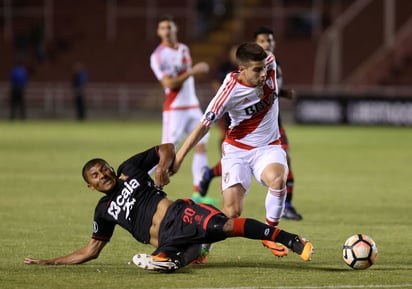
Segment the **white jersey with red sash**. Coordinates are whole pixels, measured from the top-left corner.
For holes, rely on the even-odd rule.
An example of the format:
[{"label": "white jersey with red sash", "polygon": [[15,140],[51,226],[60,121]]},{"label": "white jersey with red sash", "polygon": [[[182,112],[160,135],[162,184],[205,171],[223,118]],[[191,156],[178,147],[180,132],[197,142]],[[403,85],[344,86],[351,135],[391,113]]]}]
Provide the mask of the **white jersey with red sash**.
[{"label": "white jersey with red sash", "polygon": [[249,149],[275,143],[280,138],[278,123],[277,121],[279,112],[278,103],[278,89],[276,79],[276,63],[273,55],[269,55],[266,60],[267,77],[263,87],[253,86],[249,86],[240,82],[237,78],[238,71],[232,72],[227,75],[223,83],[215,96],[210,102],[202,119],[202,123],[207,126],[211,126],[218,119],[223,116],[226,111],[230,115],[231,122],[224,141],[240,148]]},{"label": "white jersey with red sash", "polygon": [[[167,46],[163,44],[158,45],[157,47],[151,55],[150,62],[151,67],[157,79],[161,80],[164,76],[175,77],[191,69],[192,65],[192,61],[189,48],[184,44],[178,42],[175,48]],[[174,89],[164,88],[165,96],[163,107],[163,111],[174,110],[181,110],[195,108],[199,108],[199,102],[195,90],[194,78],[192,76],[185,80],[181,87]]]}]

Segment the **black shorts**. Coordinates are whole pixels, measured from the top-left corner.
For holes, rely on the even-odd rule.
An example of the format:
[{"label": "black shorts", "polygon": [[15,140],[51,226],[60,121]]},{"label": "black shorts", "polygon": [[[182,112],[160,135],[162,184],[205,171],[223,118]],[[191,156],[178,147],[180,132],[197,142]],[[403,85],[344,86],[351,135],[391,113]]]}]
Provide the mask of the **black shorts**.
[{"label": "black shorts", "polygon": [[229,218],[215,207],[207,204],[196,204],[192,201],[188,199],[183,199],[175,202],[169,207],[163,220],[160,226],[159,235],[159,244],[157,249],[154,254],[163,253],[168,255],[186,251],[191,247],[195,247],[200,249],[200,246],[192,246],[202,244],[218,242],[227,238],[226,234],[223,231],[223,227]]}]

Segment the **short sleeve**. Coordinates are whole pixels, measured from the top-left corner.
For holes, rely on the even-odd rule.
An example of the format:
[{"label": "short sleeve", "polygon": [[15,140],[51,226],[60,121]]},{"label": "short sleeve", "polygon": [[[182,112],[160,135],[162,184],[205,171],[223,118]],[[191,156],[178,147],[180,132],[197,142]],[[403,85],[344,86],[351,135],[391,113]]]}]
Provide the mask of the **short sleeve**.
[{"label": "short sleeve", "polygon": [[112,221],[107,220],[103,217],[105,213],[106,209],[106,206],[104,202],[100,202],[97,206],[95,210],[95,212],[93,224],[93,231],[92,238],[98,240],[102,241],[106,241],[108,242],[111,238],[113,234],[116,223]]}]

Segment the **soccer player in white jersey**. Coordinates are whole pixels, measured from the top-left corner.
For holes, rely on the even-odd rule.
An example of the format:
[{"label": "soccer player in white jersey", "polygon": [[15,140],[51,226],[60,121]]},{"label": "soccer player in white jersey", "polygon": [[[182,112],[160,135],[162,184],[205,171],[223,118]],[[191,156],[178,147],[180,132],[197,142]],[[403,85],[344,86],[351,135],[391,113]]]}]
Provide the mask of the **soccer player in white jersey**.
[{"label": "soccer player in white jersey", "polygon": [[[290,151],[290,144],[284,127],[281,119],[281,115],[279,114],[278,120],[282,146],[286,152],[289,170],[288,177],[286,183],[287,192],[285,204],[285,208],[283,213],[282,218],[292,220],[301,220],[303,219],[302,215],[298,213],[294,206],[292,205],[292,201],[294,189],[294,175],[291,164]],[[255,42],[267,51],[274,54],[276,43],[274,36],[274,31],[267,27],[263,26],[254,31],[254,36]],[[276,63],[277,71],[276,69],[277,82],[279,89],[279,96],[288,99],[293,99],[295,93],[293,89],[288,89],[282,88],[283,80],[283,74],[278,59],[277,59]]]},{"label": "soccer player in white jersey", "polygon": [[[265,204],[266,212],[266,223],[273,226],[277,225],[284,209],[286,193],[286,181],[288,173],[288,169],[285,151],[281,147],[278,123],[278,89],[276,79],[276,63],[274,55],[266,52],[262,47],[255,43],[243,43],[238,47],[236,54],[239,70],[229,73],[216,94],[209,104],[203,117],[195,129],[188,137],[176,154],[173,172],[177,172],[187,154],[208,132],[210,128],[226,111],[230,115],[231,122],[222,146],[222,178],[223,212],[230,217],[237,217],[241,215],[244,203],[244,199],[250,187],[252,176],[267,189]],[[286,248],[273,243],[269,248],[275,256],[284,256],[289,252]]]},{"label": "soccer player in white jersey", "polygon": [[[174,20],[171,16],[164,16],[158,20],[157,34],[161,40],[161,42],[151,55],[150,61],[151,67],[156,77],[160,82],[164,89],[165,95],[163,106],[163,120],[162,143],[172,143],[178,145],[185,135],[189,134],[195,127],[202,115],[198,99],[195,92],[194,75],[209,72],[209,65],[203,61],[192,66],[192,61],[189,49],[185,44],[178,42],[177,35],[178,28]],[[198,192],[198,184],[201,178],[202,169],[208,165],[206,146],[208,136],[206,136],[195,146],[192,167],[194,192],[191,198],[196,202],[213,204],[217,201],[212,198],[202,197]]]}]

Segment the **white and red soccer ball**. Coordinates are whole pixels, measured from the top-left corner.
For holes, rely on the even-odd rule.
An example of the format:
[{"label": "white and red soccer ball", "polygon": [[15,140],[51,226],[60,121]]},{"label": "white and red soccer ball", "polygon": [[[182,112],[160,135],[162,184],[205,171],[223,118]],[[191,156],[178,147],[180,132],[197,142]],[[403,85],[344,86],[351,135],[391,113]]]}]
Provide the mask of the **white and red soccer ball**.
[{"label": "white and red soccer ball", "polygon": [[378,250],[374,240],[370,237],[364,234],[357,234],[352,236],[347,239],[343,246],[343,259],[346,264],[352,268],[360,270],[368,268],[373,265],[376,261]]}]

